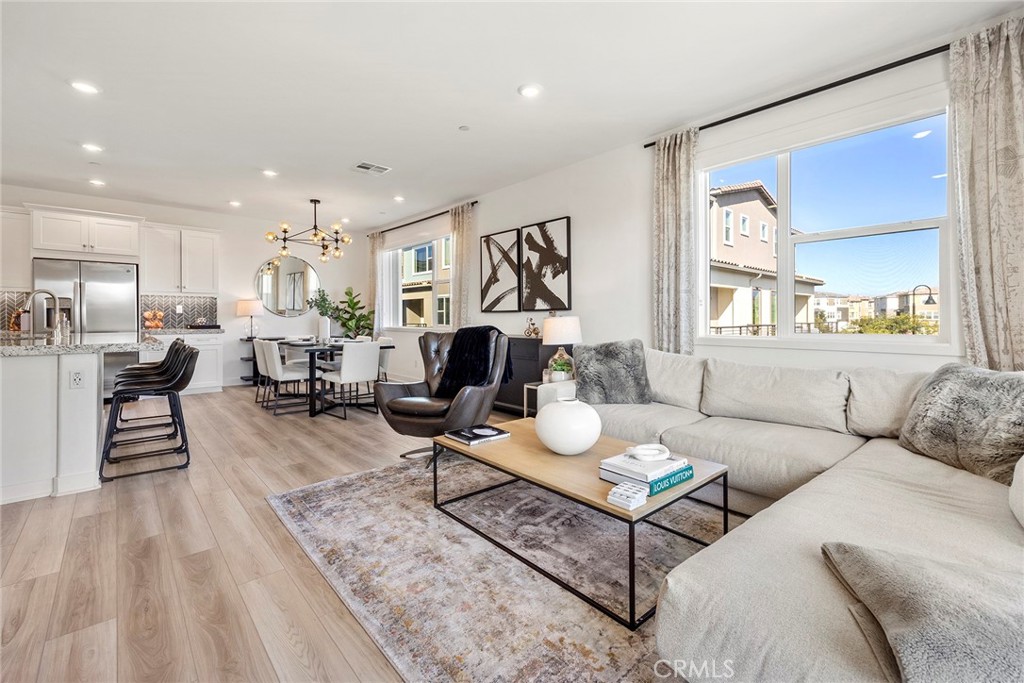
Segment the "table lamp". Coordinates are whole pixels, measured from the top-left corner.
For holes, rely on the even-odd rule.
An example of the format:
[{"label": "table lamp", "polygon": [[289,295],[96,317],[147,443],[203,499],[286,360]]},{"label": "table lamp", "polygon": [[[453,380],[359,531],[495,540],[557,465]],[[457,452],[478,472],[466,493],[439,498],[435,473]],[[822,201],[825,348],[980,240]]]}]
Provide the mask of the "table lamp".
[{"label": "table lamp", "polygon": [[249,322],[246,327],[245,333],[247,337],[255,337],[258,332],[258,328],[252,319],[255,317],[261,317],[264,313],[264,307],[261,301],[257,300],[238,300],[236,306],[236,316],[240,317],[249,316]]},{"label": "table lamp", "polygon": [[581,343],[582,337],[579,317],[575,316],[558,317],[552,316],[544,319],[543,323],[542,336],[543,343],[547,345],[558,345],[557,351],[551,358],[548,365],[553,382],[574,378],[574,363],[572,357],[565,351],[564,346]]}]

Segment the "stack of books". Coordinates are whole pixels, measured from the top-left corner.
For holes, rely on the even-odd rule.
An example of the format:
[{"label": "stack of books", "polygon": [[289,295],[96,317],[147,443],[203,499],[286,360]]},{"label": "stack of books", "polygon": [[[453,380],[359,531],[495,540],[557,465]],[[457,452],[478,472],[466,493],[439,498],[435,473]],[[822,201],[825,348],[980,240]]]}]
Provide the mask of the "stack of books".
[{"label": "stack of books", "polygon": [[443,434],[449,438],[471,446],[489,442],[510,437],[510,432],[500,428],[485,424],[480,424],[460,429],[447,431]]},{"label": "stack of books", "polygon": [[651,497],[694,478],[694,469],[685,458],[670,454],[666,459],[650,461],[638,459],[627,454],[621,454],[601,461],[600,470],[600,479],[617,484],[626,482],[645,487]]}]

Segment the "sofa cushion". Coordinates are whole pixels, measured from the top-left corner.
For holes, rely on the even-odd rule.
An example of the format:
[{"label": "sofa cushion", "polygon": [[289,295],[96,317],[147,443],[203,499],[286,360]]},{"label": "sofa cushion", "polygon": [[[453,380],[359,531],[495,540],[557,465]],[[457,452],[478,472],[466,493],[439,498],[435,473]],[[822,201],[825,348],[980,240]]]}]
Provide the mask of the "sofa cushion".
[{"label": "sofa cushion", "polygon": [[665,430],[682,425],[690,424],[707,418],[698,412],[666,404],[652,403],[644,405],[616,404],[597,404],[592,406],[602,419],[602,433],[608,436],[637,443],[657,443]]},{"label": "sofa cushion", "polygon": [[848,434],[846,410],[849,393],[849,377],[844,371],[747,365],[712,358],[706,361],[701,411],[710,416],[738,418],[824,429]]},{"label": "sofa cushion", "polygon": [[848,607],[856,601],[824,564],[819,550],[823,542],[840,541],[982,567],[1019,572],[1024,533],[1006,505],[1006,486],[906,451],[891,439],[874,439],[806,485],[761,512],[673,570],[663,583],[656,624],[658,656],[663,659],[702,662],[730,658],[735,680],[781,681],[786,680],[848,681],[884,680],[883,672]]},{"label": "sofa cushion", "polygon": [[860,436],[897,438],[918,391],[930,373],[925,372],[901,373],[879,368],[859,368],[850,371],[850,395],[847,413],[849,431]]},{"label": "sofa cushion", "polygon": [[900,444],[905,448],[1007,485],[1011,483],[1014,466],[1024,452],[1024,372],[999,372],[953,363],[938,368],[921,389],[900,432]]},{"label": "sofa cushion", "polygon": [[645,355],[647,373],[653,401],[668,404],[699,411],[702,393],[705,359],[674,353],[669,353],[653,349],[647,349]]},{"label": "sofa cushion", "polygon": [[591,404],[646,404],[651,402],[651,392],[647,376],[643,343],[638,339],[610,342],[593,345],[575,345],[574,352],[577,385],[576,394],[579,400]]},{"label": "sofa cushion", "polygon": [[806,483],[853,452],[866,442],[862,437],[805,427],[720,417],[712,417],[700,422],[667,430],[661,436],[661,442],[673,452],[683,456],[694,456],[729,466],[729,486],[777,500]]}]

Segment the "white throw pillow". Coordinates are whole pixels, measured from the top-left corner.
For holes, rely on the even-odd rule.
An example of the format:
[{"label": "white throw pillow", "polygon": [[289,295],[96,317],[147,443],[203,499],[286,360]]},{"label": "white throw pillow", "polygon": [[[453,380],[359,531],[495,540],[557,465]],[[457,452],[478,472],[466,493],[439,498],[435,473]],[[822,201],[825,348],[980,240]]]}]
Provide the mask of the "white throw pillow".
[{"label": "white throw pillow", "polygon": [[1009,503],[1011,510],[1021,525],[1024,526],[1024,457],[1021,457],[1015,466],[1013,477],[1009,490]]},{"label": "white throw pillow", "polygon": [[699,411],[702,393],[705,360],[701,358],[651,349],[646,349],[646,367],[653,400],[657,402]]}]

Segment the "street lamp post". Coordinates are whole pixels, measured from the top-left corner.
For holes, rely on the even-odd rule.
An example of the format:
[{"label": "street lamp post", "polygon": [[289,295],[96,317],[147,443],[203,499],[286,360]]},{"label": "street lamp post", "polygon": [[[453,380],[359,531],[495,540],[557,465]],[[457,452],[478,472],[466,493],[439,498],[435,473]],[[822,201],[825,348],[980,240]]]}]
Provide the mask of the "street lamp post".
[{"label": "street lamp post", "polygon": [[914,287],[911,294],[912,314],[912,334],[916,334],[917,327],[916,314],[916,290],[923,287],[928,290],[928,296],[922,305],[935,305],[936,303],[933,297],[931,286],[922,284]]}]

